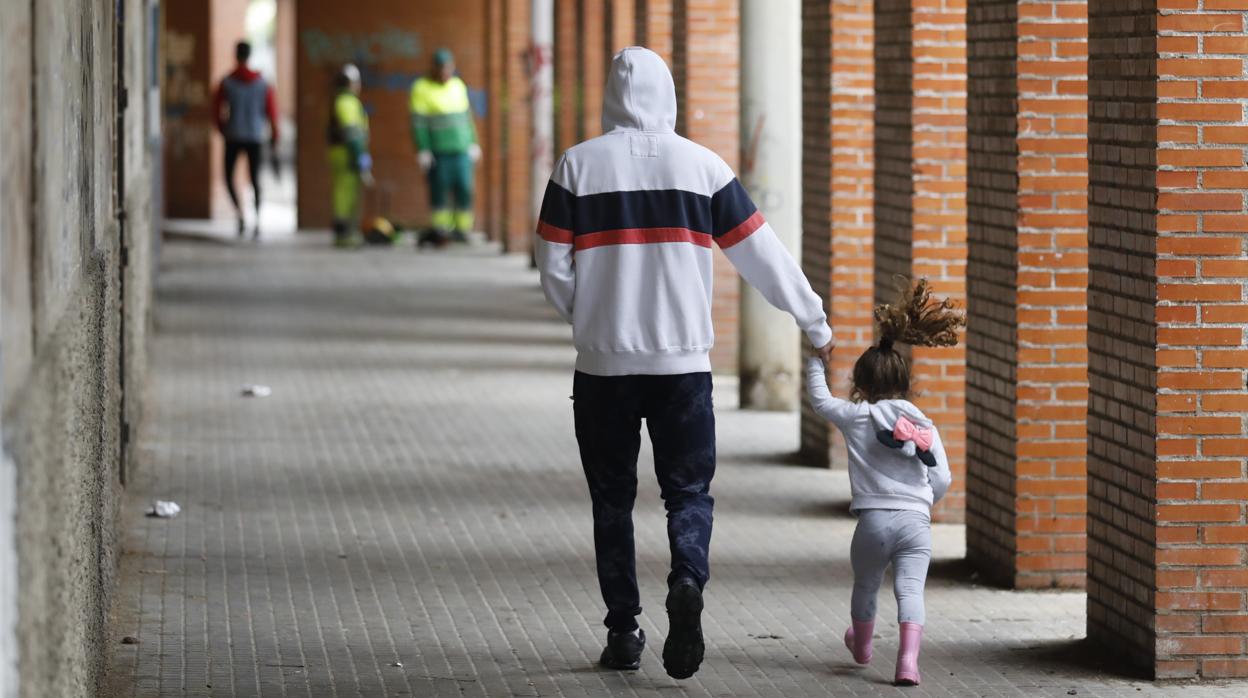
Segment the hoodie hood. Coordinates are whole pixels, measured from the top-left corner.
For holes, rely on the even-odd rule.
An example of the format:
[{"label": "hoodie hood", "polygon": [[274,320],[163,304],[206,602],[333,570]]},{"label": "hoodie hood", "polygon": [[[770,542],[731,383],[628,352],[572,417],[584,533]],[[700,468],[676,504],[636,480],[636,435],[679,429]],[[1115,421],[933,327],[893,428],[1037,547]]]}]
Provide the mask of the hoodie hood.
[{"label": "hoodie hood", "polygon": [[673,132],[676,124],[677,104],[673,78],[665,62],[654,52],[643,47],[630,47],[622,50],[613,58],[606,86],[601,122],[604,134],[616,130],[631,130],[657,132]]},{"label": "hoodie hood", "polygon": [[260,73],[252,70],[247,65],[240,65],[228,76],[244,83],[248,83],[252,82],[260,77]]}]

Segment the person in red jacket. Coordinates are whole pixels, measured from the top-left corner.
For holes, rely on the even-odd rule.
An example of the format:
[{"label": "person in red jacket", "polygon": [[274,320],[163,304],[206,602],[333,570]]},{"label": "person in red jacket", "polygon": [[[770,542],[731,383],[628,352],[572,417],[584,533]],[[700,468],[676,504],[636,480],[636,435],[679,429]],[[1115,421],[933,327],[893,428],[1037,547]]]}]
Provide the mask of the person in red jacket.
[{"label": "person in red jacket", "polygon": [[244,215],[233,181],[233,172],[240,152],[247,155],[249,173],[254,193],[255,220],[254,237],[259,238],[260,184],[261,148],[267,132],[268,139],[275,148],[279,135],[278,116],[274,91],[258,72],[251,70],[247,64],[251,54],[251,45],[246,42],[239,42],[236,47],[237,67],[218,86],[213,98],[213,114],[218,128],[225,139],[225,154],[224,158],[226,186],[238,219],[238,233],[241,238],[245,233]]}]

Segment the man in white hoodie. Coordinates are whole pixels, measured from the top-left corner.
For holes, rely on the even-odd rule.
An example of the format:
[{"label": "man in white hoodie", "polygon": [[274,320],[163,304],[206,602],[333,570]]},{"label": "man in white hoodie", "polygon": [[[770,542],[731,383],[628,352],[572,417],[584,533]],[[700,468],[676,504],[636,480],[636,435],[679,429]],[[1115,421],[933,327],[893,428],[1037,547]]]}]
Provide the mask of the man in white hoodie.
[{"label": "man in white hoodie", "polygon": [[718,245],[745,279],[773,305],[790,313],[823,357],[831,353],[833,341],[822,302],[725,162],[711,151],[675,134],[676,98],[672,75],[660,57],[648,49],[633,46],[616,55],[610,68],[602,116],[603,135],[572,147],[557,162],[546,192],[537,229],[536,256],[546,297],[572,326],[578,355],[573,390],[576,435],[593,505],[597,573],[607,610],[608,639],[600,664],[615,669],[637,669],[645,640],[635,618],[641,611],[636,577],[632,519],[641,423],[645,419],[654,450],[655,470],[666,507],[672,560],[667,602],[670,626],[662,657],[668,675],[684,679],[696,673],[705,652],[701,629],[702,590],[708,579],[713,500],[708,490],[715,470],[715,441],[709,351],[714,341],[711,317],[713,245]]}]

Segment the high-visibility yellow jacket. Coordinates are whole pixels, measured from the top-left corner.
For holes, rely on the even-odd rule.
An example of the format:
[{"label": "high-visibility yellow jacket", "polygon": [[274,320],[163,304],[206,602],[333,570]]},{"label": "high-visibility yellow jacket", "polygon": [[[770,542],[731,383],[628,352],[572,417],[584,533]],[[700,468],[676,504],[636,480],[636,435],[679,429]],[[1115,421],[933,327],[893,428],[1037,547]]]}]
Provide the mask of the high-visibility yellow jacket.
[{"label": "high-visibility yellow jacket", "polygon": [[344,91],[337,95],[332,104],[329,133],[330,153],[331,160],[340,160],[344,163],[357,163],[360,156],[367,152],[368,145],[369,123],[367,114],[361,100],[353,93]]},{"label": "high-visibility yellow jacket", "polygon": [[461,78],[453,77],[444,83],[423,77],[417,79],[411,88],[410,103],[412,139],[418,151],[431,151],[435,153],[461,153],[467,151],[470,145],[478,141],[469,101],[467,87]]}]

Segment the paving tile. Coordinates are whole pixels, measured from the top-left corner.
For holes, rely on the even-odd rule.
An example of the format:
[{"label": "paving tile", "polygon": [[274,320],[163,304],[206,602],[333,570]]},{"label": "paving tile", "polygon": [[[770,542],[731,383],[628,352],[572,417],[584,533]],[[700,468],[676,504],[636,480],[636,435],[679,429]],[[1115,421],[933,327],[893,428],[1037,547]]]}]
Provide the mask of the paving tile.
[{"label": "paving tile", "polygon": [[[593,563],[589,505],[572,431],[570,330],[550,312],[525,261],[482,250],[420,255],[407,249],[338,253],[308,236],[263,246],[177,243],[166,244],[158,287],[148,419],[139,441],[142,464],[124,515],[125,554],[113,624],[115,636],[136,635],[140,645],[116,645],[105,694],[119,696],[801,696],[1085,696],[1170,696],[1180,687],[1116,678],[1083,661],[1084,595],[1076,593],[1020,593],[978,586],[962,564],[964,529],[937,526],[921,687],[902,691],[889,685],[896,648],[892,595],[882,594],[875,662],[867,668],[854,666],[842,644],[850,591],[848,485],[844,474],[786,464],[797,445],[795,415],[738,411],[732,378],[716,377],[721,463],[714,487],[717,515],[706,616],[707,660],[694,680],[676,682],[661,667],[667,546],[661,502],[643,449],[636,526],[648,646],[640,672],[601,672],[594,667],[604,633]],[[141,505],[154,497],[175,499],[185,510],[174,520],[144,519]],[[1183,695],[1244,695],[1244,684],[1182,685]],[[268,399],[242,398],[238,390],[248,382],[272,386]]]}]

